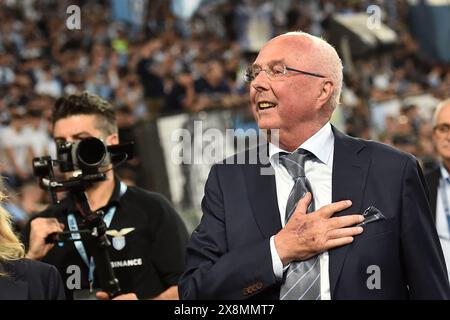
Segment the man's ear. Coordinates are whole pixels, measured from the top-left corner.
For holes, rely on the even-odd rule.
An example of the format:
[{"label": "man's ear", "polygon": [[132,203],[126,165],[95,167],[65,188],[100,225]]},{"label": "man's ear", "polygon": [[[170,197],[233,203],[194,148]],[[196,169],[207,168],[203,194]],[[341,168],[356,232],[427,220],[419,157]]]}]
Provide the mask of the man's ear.
[{"label": "man's ear", "polygon": [[114,145],[119,144],[119,140],[118,133],[114,133],[110,135],[106,138],[106,141],[105,141],[107,145]]},{"label": "man's ear", "polygon": [[331,97],[335,88],[335,87],[332,81],[328,79],[325,79],[324,82],[323,82],[318,95],[318,103],[319,101],[320,105],[323,105],[327,103]]}]

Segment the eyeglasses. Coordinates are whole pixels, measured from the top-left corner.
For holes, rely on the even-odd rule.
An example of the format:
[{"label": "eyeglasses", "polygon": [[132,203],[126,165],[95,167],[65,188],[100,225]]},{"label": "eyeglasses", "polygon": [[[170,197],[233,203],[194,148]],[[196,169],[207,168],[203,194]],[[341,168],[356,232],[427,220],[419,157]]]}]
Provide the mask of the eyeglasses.
[{"label": "eyeglasses", "polygon": [[434,126],[433,130],[437,132],[439,134],[443,136],[448,134],[450,131],[450,124],[446,123],[442,123],[435,126]]},{"label": "eyeglasses", "polygon": [[272,80],[280,79],[288,74],[288,71],[296,72],[302,74],[320,78],[325,78],[325,76],[318,74],[304,71],[285,66],[284,64],[276,64],[265,69],[260,66],[256,65],[252,65],[247,68],[245,74],[245,81],[248,83],[252,82],[260,73],[262,71],[264,71],[268,77]]}]

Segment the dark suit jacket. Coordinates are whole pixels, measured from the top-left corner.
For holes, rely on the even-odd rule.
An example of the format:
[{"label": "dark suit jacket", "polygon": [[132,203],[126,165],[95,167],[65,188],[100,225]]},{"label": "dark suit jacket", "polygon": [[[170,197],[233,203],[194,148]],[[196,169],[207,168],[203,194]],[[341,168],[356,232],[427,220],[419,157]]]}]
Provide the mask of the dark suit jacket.
[{"label": "dark suit jacket", "polygon": [[[388,219],[367,225],[362,233],[351,244],[329,251],[329,271],[331,299],[450,299],[450,290],[443,255],[430,212],[423,175],[414,157],[379,143],[351,138],[333,129],[335,140],[332,179],[332,202],[347,199],[352,200],[352,207],[336,215],[340,216],[361,212],[374,204]],[[203,215],[201,222],[191,237],[187,253],[187,267],[179,283],[180,297],[184,299],[279,299],[280,283],[273,273],[269,239],[281,229],[276,193],[275,179],[273,175],[260,175],[261,164],[219,164],[212,167],[205,189],[205,195],[202,203]],[[371,265],[380,267],[380,289],[368,289],[367,282],[372,274]]]},{"label": "dark suit jacket", "polygon": [[441,177],[441,174],[440,167],[438,167],[430,171],[425,174],[425,178],[429,189],[431,211],[435,222],[436,218],[437,196],[437,194],[439,185],[439,181]]},{"label": "dark suit jacket", "polygon": [[0,263],[0,272],[8,274],[0,277],[0,300],[60,300],[65,299],[64,288],[60,275],[55,267],[41,262],[27,259],[18,260]]}]

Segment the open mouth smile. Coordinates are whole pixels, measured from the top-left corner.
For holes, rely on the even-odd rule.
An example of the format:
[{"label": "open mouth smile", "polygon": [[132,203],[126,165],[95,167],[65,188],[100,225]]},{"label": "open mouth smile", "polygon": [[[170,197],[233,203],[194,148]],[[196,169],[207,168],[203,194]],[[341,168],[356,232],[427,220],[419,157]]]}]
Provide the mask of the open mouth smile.
[{"label": "open mouth smile", "polygon": [[277,106],[277,104],[270,102],[264,101],[262,102],[258,102],[257,105],[259,110],[263,110],[273,108]]}]

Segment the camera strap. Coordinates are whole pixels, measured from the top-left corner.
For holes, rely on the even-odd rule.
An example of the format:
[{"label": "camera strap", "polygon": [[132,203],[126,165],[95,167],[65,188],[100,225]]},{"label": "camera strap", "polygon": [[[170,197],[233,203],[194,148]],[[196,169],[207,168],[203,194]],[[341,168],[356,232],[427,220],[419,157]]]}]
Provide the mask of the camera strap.
[{"label": "camera strap", "polygon": [[[74,241],[74,244],[80,256],[89,269],[88,279],[91,291],[94,279],[95,262],[92,256],[88,259],[87,253],[82,241]],[[72,240],[80,240],[81,237],[74,213],[69,213],[67,216],[68,226],[72,234]],[[109,227],[114,216],[116,210],[116,206],[112,206],[104,216],[103,219],[107,227]],[[119,199],[123,196],[127,190],[127,185],[120,180],[120,190]]]}]

